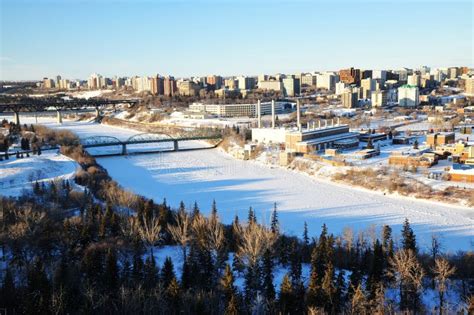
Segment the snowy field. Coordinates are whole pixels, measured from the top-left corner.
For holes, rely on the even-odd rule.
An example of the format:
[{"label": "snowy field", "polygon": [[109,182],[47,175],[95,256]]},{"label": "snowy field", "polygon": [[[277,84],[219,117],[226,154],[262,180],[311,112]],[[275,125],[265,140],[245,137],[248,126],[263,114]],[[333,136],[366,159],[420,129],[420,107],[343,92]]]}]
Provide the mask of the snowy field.
[{"label": "snowy field", "polygon": [[[422,248],[428,249],[432,234],[440,236],[445,250],[472,250],[474,245],[474,209],[392,195],[386,196],[380,193],[333,183],[328,180],[313,178],[307,175],[279,168],[273,168],[254,162],[236,160],[218,149],[121,157],[103,158],[98,160],[122,186],[160,202],[165,198],[170,205],[177,206],[182,199],[190,207],[196,200],[205,214],[210,212],[212,199],[216,200],[220,215],[224,222],[229,223],[236,215],[245,220],[250,205],[256,210],[258,218],[261,222],[269,222],[270,214],[274,202],[277,203],[281,224],[284,232],[301,236],[305,220],[312,235],[319,235],[321,224],[326,223],[332,233],[340,233],[346,226],[358,231],[366,230],[369,235],[375,226],[378,231],[383,223],[392,225],[395,235],[399,235],[403,219],[408,218],[412,224]],[[82,138],[95,135],[113,135],[121,140],[139,132],[127,129],[88,123],[66,123],[60,126],[52,122],[49,127],[70,129]]]},{"label": "snowy field", "polygon": [[51,181],[57,179],[72,179],[77,167],[76,163],[67,157],[53,152],[48,152],[38,156],[32,156],[28,158],[17,159],[11,156],[9,160],[0,161],[0,195],[11,196],[17,196],[21,195],[23,191],[31,189],[34,181]]}]

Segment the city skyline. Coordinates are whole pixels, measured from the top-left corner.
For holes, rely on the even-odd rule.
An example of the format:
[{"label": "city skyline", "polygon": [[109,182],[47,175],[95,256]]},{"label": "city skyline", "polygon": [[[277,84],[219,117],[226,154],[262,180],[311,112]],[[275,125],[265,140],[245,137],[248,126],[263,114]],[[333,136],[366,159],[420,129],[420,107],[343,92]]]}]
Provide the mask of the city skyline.
[{"label": "city skyline", "polygon": [[263,73],[290,73],[335,70],[352,67],[367,69],[395,69],[403,67],[416,68],[425,65],[433,67],[472,66],[472,3],[465,1],[450,3],[418,1],[414,3],[385,1],[380,3],[365,1],[356,4],[345,1],[296,2],[242,1],[236,4],[225,1],[206,1],[198,5],[189,1],[161,1],[157,2],[101,1],[97,4],[89,1],[39,1],[2,1],[0,80],[29,80],[60,75],[67,78],[86,78],[92,73],[99,73],[107,77],[160,74],[181,77],[203,76],[211,74],[228,75],[257,75]]}]

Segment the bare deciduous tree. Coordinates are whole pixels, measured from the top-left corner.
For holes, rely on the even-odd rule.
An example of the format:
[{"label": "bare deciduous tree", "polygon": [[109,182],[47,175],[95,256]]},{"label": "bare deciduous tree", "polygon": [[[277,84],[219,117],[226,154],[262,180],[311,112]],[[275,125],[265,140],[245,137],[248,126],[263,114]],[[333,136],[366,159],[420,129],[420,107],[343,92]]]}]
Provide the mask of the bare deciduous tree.
[{"label": "bare deciduous tree", "polygon": [[183,262],[186,258],[186,251],[188,244],[191,239],[190,231],[191,221],[189,215],[184,211],[180,211],[176,216],[176,225],[168,224],[167,228],[174,240],[181,246],[183,253]]},{"label": "bare deciduous tree", "polygon": [[255,266],[259,259],[267,249],[270,249],[274,243],[276,239],[275,234],[271,232],[271,230],[265,227],[255,223],[251,223],[241,230],[241,235],[240,233],[241,238],[237,254],[241,260],[249,266]]},{"label": "bare deciduous tree", "polygon": [[160,222],[158,217],[154,216],[148,219],[146,216],[143,216],[143,223],[136,225],[139,234],[143,241],[145,241],[150,247],[151,256],[153,254],[153,248],[161,238],[161,227]]},{"label": "bare deciduous tree", "polygon": [[453,268],[446,259],[442,258],[437,258],[435,261],[435,265],[432,270],[435,276],[435,280],[438,291],[439,301],[439,314],[441,315],[444,313],[445,303],[445,292],[447,291],[449,278],[454,274],[456,270],[454,266]]}]

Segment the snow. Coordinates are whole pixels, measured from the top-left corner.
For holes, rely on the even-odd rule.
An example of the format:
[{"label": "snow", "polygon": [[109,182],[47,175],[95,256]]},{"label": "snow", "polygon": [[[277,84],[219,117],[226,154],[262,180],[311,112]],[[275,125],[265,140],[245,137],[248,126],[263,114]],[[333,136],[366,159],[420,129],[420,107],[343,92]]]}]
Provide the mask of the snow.
[{"label": "snow", "polygon": [[[281,225],[284,232],[301,236],[305,220],[312,235],[318,235],[322,224],[326,222],[331,232],[338,234],[346,227],[350,227],[357,231],[368,230],[375,226],[380,229],[383,224],[390,224],[397,235],[405,218],[409,219],[423,249],[428,250],[432,235],[436,234],[441,238],[444,248],[449,251],[472,250],[474,245],[474,209],[465,207],[370,191],[332,182],[324,178],[316,177],[276,167],[269,167],[254,161],[245,161],[237,160],[216,149],[189,151],[145,155],[99,158],[99,162],[119,184],[140,194],[160,202],[165,198],[170,205],[177,207],[181,200],[190,207],[196,200],[204,213],[210,213],[212,199],[216,200],[220,216],[225,223],[230,223],[236,214],[244,220],[251,205],[256,210],[259,222],[269,222],[273,202],[277,203]],[[138,133],[137,131],[103,125],[80,123],[59,126],[70,129],[82,137],[94,135],[112,135],[118,137],[126,137]]]},{"label": "snow", "polygon": [[77,168],[77,164],[69,158],[63,155],[51,152],[47,152],[39,156],[30,156],[29,158],[17,159],[11,156],[9,160],[0,161],[0,195],[11,196],[20,196],[24,190],[32,189],[32,184],[36,181],[50,181],[58,179],[72,179]]}]

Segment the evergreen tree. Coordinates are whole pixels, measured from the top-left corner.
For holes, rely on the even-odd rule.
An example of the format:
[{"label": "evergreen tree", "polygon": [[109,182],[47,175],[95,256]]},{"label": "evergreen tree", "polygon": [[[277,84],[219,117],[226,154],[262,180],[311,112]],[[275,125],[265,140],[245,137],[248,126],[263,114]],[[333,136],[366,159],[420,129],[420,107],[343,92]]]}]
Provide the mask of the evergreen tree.
[{"label": "evergreen tree", "polygon": [[279,233],[279,224],[277,210],[277,206],[275,202],[274,205],[273,211],[271,217],[271,229],[272,233],[276,234],[277,236]]},{"label": "evergreen tree", "polygon": [[273,258],[271,252],[268,250],[266,250],[263,256],[263,283],[264,295],[267,300],[268,303],[272,303],[275,298],[275,289],[273,283],[273,271],[274,267]]},{"label": "evergreen tree", "polygon": [[190,267],[188,261],[188,259],[186,258],[183,263],[182,273],[181,278],[181,286],[184,291],[185,291],[191,287],[192,282],[191,277],[192,277]]},{"label": "evergreen tree", "polygon": [[215,220],[216,222],[217,218],[217,207],[215,199],[214,199],[212,203],[211,212],[211,220]]},{"label": "evergreen tree", "polygon": [[255,213],[252,207],[249,207],[248,216],[248,222],[249,224],[254,223],[256,223],[257,222]]},{"label": "evergreen tree", "polygon": [[345,279],[345,274],[343,270],[340,270],[338,274],[336,281],[336,291],[334,296],[334,300],[335,310],[336,314],[340,314],[342,311],[346,301],[345,297],[347,292],[346,284]]},{"label": "evergreen tree", "polygon": [[174,267],[172,261],[170,257],[166,257],[166,258],[161,271],[161,280],[164,288],[167,288],[170,284],[173,278],[175,278]]},{"label": "evergreen tree", "polygon": [[302,257],[302,261],[305,262],[309,262],[310,260],[310,241],[308,233],[308,227],[306,221],[304,222],[303,239]]},{"label": "evergreen tree", "polygon": [[153,290],[157,285],[159,281],[159,270],[156,264],[155,258],[152,254],[146,259],[143,270],[144,276],[143,282],[144,284],[144,288],[148,290]]},{"label": "evergreen tree", "polygon": [[287,314],[292,313],[293,309],[294,311],[294,306],[295,298],[292,285],[289,278],[288,274],[287,273],[284,277],[280,287],[280,293],[278,302],[281,315],[282,314]]},{"label": "evergreen tree", "polygon": [[226,264],[224,271],[224,273],[220,281],[221,290],[223,294],[223,297],[224,305],[228,305],[233,297],[235,296],[236,292],[236,290],[234,284],[234,278],[230,265]]},{"label": "evergreen tree", "polygon": [[336,289],[334,281],[335,274],[334,273],[334,268],[331,262],[328,263],[323,279],[321,287],[324,294],[324,309],[329,313],[335,313],[335,306],[334,302],[335,302]]},{"label": "evergreen tree", "polygon": [[414,233],[407,218],[406,218],[403,225],[402,232],[402,245],[404,250],[412,250],[416,255],[417,251],[416,238]]},{"label": "evergreen tree", "polygon": [[170,309],[171,310],[173,314],[179,314],[179,309],[181,297],[181,293],[179,284],[175,277],[173,276],[169,284],[166,288],[166,295]]},{"label": "evergreen tree", "polygon": [[369,295],[369,299],[373,299],[375,297],[376,291],[382,280],[384,273],[384,268],[385,262],[384,255],[382,247],[378,239],[377,239],[374,245],[373,254],[367,282],[367,287]]},{"label": "evergreen tree", "polygon": [[192,217],[193,219],[199,215],[200,215],[200,210],[196,201],[195,201],[192,212]]},{"label": "evergreen tree", "polygon": [[301,281],[302,269],[302,262],[301,251],[299,250],[298,243],[295,239],[291,244],[290,253],[290,271],[291,279],[292,283],[295,288],[299,285]]}]

